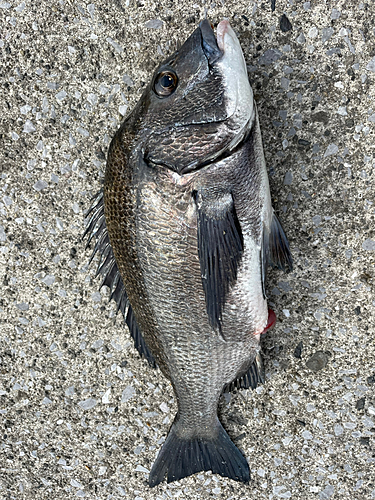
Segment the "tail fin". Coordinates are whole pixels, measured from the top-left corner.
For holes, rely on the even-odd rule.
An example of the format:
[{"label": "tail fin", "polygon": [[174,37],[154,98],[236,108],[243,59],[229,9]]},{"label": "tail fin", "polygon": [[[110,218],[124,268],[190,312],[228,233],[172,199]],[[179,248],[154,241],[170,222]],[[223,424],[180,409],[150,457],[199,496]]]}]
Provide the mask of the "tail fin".
[{"label": "tail fin", "polygon": [[165,442],[153,466],[149,476],[149,483],[150,487],[155,486],[164,480],[166,475],[168,483],[184,478],[198,472],[203,471],[212,470],[212,472],[228,478],[246,483],[250,481],[250,473],[248,464],[245,458],[231,440],[219,421],[217,419],[217,425],[214,431],[210,430],[210,436],[202,436],[180,437],[176,431],[178,424],[178,420],[173,424]]}]

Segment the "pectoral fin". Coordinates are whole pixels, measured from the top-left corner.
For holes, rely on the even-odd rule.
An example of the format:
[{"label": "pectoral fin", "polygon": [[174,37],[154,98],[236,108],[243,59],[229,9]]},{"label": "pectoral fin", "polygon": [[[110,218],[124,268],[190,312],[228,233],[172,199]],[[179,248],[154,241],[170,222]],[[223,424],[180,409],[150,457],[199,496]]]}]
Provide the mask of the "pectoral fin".
[{"label": "pectoral fin", "polygon": [[240,224],[235,209],[232,193],[208,193],[203,190],[194,192],[194,196],[197,208],[198,224],[198,249],[203,287],[205,293],[207,313],[211,325],[221,331],[221,317],[227,294],[230,288],[236,281],[238,268],[244,249],[243,237]]}]

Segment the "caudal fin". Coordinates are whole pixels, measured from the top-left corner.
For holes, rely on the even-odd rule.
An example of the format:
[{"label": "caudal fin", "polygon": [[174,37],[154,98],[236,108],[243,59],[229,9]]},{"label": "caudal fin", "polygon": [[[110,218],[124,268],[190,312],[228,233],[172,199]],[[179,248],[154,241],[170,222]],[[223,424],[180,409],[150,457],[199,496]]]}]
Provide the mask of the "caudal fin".
[{"label": "caudal fin", "polygon": [[150,487],[155,486],[164,480],[166,475],[168,483],[184,478],[198,472],[211,470],[212,472],[228,478],[246,483],[250,481],[250,473],[248,464],[245,458],[234,444],[218,420],[214,433],[211,431],[210,436],[193,436],[189,438],[181,438],[176,430],[178,422],[173,424],[165,442],[153,466],[149,476],[149,483]]}]

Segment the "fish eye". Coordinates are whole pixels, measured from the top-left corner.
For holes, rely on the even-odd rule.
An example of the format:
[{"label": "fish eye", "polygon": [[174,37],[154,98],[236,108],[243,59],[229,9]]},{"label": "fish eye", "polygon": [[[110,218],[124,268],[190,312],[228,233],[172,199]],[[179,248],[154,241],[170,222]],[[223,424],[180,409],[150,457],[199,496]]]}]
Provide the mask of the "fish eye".
[{"label": "fish eye", "polygon": [[161,97],[165,97],[172,94],[176,88],[178,83],[178,77],[174,72],[169,70],[170,71],[164,71],[159,74],[155,80],[154,89],[157,95]]}]

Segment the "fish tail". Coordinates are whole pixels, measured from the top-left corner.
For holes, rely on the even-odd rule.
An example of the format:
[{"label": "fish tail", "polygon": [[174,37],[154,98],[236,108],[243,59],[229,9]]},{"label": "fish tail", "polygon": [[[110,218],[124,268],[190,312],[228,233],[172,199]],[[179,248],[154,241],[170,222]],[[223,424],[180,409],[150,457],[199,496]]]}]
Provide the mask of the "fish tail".
[{"label": "fish tail", "polygon": [[153,487],[163,481],[166,475],[168,483],[184,478],[198,472],[211,470],[212,472],[241,482],[248,483],[250,479],[250,473],[248,463],[240,451],[231,440],[231,439],[217,418],[215,429],[210,426],[207,435],[193,435],[189,437],[179,432],[178,420],[173,424],[165,442],[154,463],[149,476],[149,486]]}]

